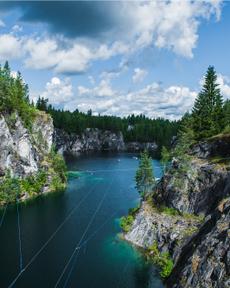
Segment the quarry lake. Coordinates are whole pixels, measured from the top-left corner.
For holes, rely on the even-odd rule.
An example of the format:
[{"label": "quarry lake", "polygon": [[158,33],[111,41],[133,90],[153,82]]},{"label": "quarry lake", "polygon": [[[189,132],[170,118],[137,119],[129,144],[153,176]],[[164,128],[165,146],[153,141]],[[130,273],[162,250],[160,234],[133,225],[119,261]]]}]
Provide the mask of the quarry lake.
[{"label": "quarry lake", "polygon": [[[68,186],[66,191],[51,194],[20,205],[15,207],[12,206],[0,211],[0,287],[41,288],[55,287],[106,288],[126,287],[131,288],[158,288],[163,287],[155,267],[145,261],[141,254],[129,244],[119,239],[118,235],[121,231],[119,224],[119,217],[127,214],[129,208],[136,206],[139,201],[139,196],[135,188],[134,176],[138,163],[136,154],[99,154],[76,157],[70,156],[66,158],[69,172]],[[153,160],[154,173],[157,178],[161,177],[162,169],[159,161]],[[20,241],[22,248],[20,252]]]}]

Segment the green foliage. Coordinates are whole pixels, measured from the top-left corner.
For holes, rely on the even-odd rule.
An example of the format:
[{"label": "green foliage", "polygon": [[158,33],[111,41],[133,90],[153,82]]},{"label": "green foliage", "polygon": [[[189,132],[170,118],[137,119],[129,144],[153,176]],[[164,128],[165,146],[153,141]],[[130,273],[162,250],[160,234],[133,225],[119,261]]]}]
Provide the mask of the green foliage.
[{"label": "green foliage", "polygon": [[39,97],[36,104],[36,108],[42,111],[47,111],[48,107],[48,99],[46,99],[42,97],[39,96]]},{"label": "green foliage", "polygon": [[13,177],[12,178],[8,172],[4,177],[3,176],[0,180],[0,204],[5,204],[9,202],[14,202],[19,198],[25,193],[28,193],[30,196],[35,195],[41,193],[43,188],[47,181],[47,174],[44,170],[40,170],[36,175],[32,175],[28,176],[27,177],[22,179]]},{"label": "green foliage", "polygon": [[155,119],[150,119],[142,115],[137,115],[139,116],[132,115],[122,118],[114,116],[98,115],[99,116],[94,116],[91,109],[87,113],[83,113],[76,110],[73,112],[56,109],[50,105],[48,105],[48,100],[43,98],[39,98],[36,107],[41,110],[46,111],[51,114],[54,121],[54,126],[64,130],[69,133],[75,133],[80,134],[84,132],[86,128],[97,128],[103,130],[108,130],[114,132],[121,131],[126,142],[138,141],[139,142],[156,142],[159,147],[163,146],[169,147],[170,145],[171,138],[177,134],[179,123],[175,121],[171,121],[159,118]]},{"label": "green foliage", "polygon": [[230,132],[230,101],[228,98],[224,103],[223,109],[224,111],[224,119],[225,127],[224,131],[228,131],[229,134]]},{"label": "green foliage", "polygon": [[32,195],[41,193],[43,188],[47,181],[47,174],[44,170],[40,170],[36,175],[31,175],[23,179],[19,180],[20,182],[20,191],[24,193],[25,192],[32,196]]},{"label": "green foliage", "polygon": [[199,94],[195,102],[192,112],[192,127],[195,133],[195,136],[198,140],[212,136],[221,132],[224,127],[224,119],[223,102],[223,98],[220,92],[219,85],[217,82],[217,76],[214,67],[210,66],[206,73],[202,90]]},{"label": "green foliage", "polygon": [[52,162],[52,166],[54,170],[58,175],[63,183],[67,181],[67,168],[64,160],[62,155],[59,154],[55,152],[56,151],[52,148],[50,153],[50,157]]},{"label": "green foliage", "polygon": [[131,215],[129,215],[121,217],[120,221],[120,225],[122,229],[124,232],[128,232],[130,229],[133,223],[134,219],[135,218]]},{"label": "green foliage", "polygon": [[149,156],[147,151],[145,151],[141,153],[140,157],[138,171],[137,169],[135,177],[136,183],[136,188],[143,198],[145,198],[149,192],[151,192],[155,183],[155,179],[153,174],[152,161],[150,156]]},{"label": "green foliage", "polygon": [[159,208],[160,212],[161,212],[167,215],[172,216],[177,216],[181,214],[178,212],[179,211],[173,208],[163,206]]},{"label": "green foliage", "polygon": [[189,158],[188,152],[191,146],[195,143],[195,139],[194,132],[192,129],[188,128],[184,128],[184,130],[181,130],[178,135],[178,142],[176,146],[172,151],[172,156],[180,159],[181,160],[189,160],[190,156]]},{"label": "green foliage", "polygon": [[156,240],[153,245],[149,247],[148,252],[149,256],[150,254],[150,258],[154,263],[154,264],[158,265],[160,269],[160,274],[162,278],[167,278],[171,273],[174,265],[172,260],[168,252],[159,253],[161,252],[159,251],[158,246]]},{"label": "green foliage", "polygon": [[10,67],[7,61],[3,67],[0,66],[0,112],[6,114],[10,114],[14,112],[17,112],[21,118],[24,124],[27,128],[31,128],[31,123],[36,113],[36,109],[29,103],[28,86],[24,82],[19,71],[16,77],[12,77]]},{"label": "green foliage", "polygon": [[1,178],[0,185],[0,204],[3,205],[9,202],[12,202],[16,200],[18,195],[20,194],[20,191],[19,180],[15,178],[11,178],[10,174],[7,171],[7,173],[2,180]]},{"label": "green foliage", "polygon": [[134,216],[136,215],[140,208],[140,205],[136,206],[138,207],[130,208],[128,214]]}]

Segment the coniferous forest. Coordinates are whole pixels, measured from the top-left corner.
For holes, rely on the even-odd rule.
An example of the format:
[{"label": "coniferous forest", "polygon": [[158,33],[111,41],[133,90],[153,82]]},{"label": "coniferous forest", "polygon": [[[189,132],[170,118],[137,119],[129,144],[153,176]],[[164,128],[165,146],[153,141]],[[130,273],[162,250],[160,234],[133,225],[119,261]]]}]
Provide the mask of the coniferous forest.
[{"label": "coniferous forest", "polygon": [[81,134],[87,128],[97,128],[103,130],[109,130],[113,132],[121,131],[126,142],[130,142],[134,141],[141,142],[156,142],[160,146],[169,146],[171,142],[172,137],[176,135],[179,127],[180,121],[172,121],[161,118],[151,119],[143,115],[131,115],[123,118],[115,116],[101,115],[96,116],[92,115],[92,111],[90,109],[86,114],[77,110],[73,112],[56,109],[50,105],[48,105],[48,100],[43,98],[39,98],[36,104],[36,108],[50,113],[54,121],[54,126],[57,128],[62,129],[69,133]]}]

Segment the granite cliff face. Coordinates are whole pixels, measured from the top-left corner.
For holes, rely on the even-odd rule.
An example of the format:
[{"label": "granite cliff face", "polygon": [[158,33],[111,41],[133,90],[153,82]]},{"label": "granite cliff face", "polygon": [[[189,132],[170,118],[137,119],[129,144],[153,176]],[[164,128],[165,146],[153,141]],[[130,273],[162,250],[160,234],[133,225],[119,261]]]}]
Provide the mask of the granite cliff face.
[{"label": "granite cliff face", "polygon": [[153,151],[157,149],[156,143],[147,143],[131,142],[125,143],[123,136],[121,132],[114,132],[105,130],[105,131],[95,128],[88,128],[80,135],[72,133],[68,133],[63,130],[59,129],[55,129],[54,137],[54,141],[57,151],[62,154],[65,153],[78,154],[86,152],[101,151],[127,151],[138,152],[147,149]]},{"label": "granite cliff face", "polygon": [[39,167],[41,163],[42,156],[49,153],[52,144],[53,126],[52,118],[44,113],[40,112],[36,117],[32,125],[32,132],[28,131],[24,126],[20,118],[17,114],[4,116],[0,114],[0,168],[2,172],[9,170],[12,176],[25,176],[38,171]]},{"label": "granite cliff face", "polygon": [[[172,165],[159,182],[151,198],[147,201],[143,202],[139,211],[136,215],[130,231],[124,235],[125,239],[133,244],[146,249],[155,244],[160,253],[168,252],[174,263],[173,269],[169,278],[165,280],[166,287],[173,288],[218,287],[223,288],[230,287],[230,229],[229,225],[230,215],[230,165],[226,156],[230,149],[230,136],[225,137],[198,144],[190,152],[191,159],[186,165],[175,159],[172,161]],[[223,154],[219,155],[220,147],[215,143],[219,143],[226,148],[221,150]],[[168,213],[168,211],[174,211],[175,213]]]},{"label": "granite cliff face", "polygon": [[[9,200],[7,194],[10,193],[13,187],[10,178],[18,180],[17,184],[18,188],[22,190],[17,197],[24,199],[29,197],[37,193],[47,192],[54,190],[54,186],[63,180],[64,184],[64,178],[61,180],[54,166],[54,160],[58,160],[55,155],[51,156],[52,152],[51,149],[53,142],[53,134],[54,130],[52,117],[44,112],[37,111],[34,116],[30,129],[26,128],[16,111],[15,113],[9,114],[0,114],[0,183],[1,187],[0,192],[0,204],[4,204],[8,201],[10,202],[15,200],[16,195],[12,196]],[[27,179],[27,182],[20,182],[22,179]],[[32,190],[36,185],[36,193]],[[36,184],[36,181],[40,183],[41,187]]]}]

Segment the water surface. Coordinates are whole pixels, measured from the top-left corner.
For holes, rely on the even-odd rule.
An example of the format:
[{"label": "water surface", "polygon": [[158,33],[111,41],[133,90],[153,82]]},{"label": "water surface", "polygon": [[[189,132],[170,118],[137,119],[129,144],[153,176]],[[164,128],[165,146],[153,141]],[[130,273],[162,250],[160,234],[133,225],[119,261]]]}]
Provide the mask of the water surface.
[{"label": "water surface", "polygon": [[[135,189],[134,177],[138,162],[135,154],[98,154],[75,158],[71,156],[67,157],[68,170],[72,172],[69,177],[67,191],[58,193],[54,193],[19,206],[19,226],[18,222],[18,216],[16,207],[8,207],[0,231],[0,287],[8,287],[12,282],[14,287],[27,288],[54,287],[107,288],[125,287],[130,288],[163,288],[156,269],[144,260],[141,254],[129,244],[120,240],[117,236],[120,231],[119,218],[127,213],[128,209],[137,205],[140,197]],[[159,161],[153,160],[155,177],[160,177],[162,172]],[[19,275],[21,266],[26,269]],[[22,249],[20,255],[20,240]],[[19,240],[19,231],[21,236]]]}]

